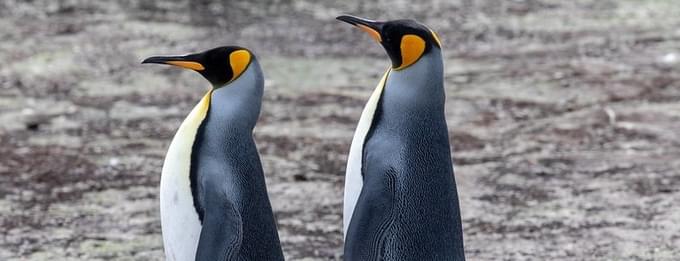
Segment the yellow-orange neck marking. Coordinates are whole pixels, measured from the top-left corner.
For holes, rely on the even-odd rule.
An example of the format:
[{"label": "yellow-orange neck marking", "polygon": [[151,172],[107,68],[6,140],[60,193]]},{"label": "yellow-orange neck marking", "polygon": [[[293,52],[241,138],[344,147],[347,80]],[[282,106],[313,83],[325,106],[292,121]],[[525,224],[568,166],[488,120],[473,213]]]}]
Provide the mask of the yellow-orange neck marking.
[{"label": "yellow-orange neck marking", "polygon": [[430,30],[433,37],[437,43],[437,44],[441,49],[442,45],[441,41],[437,33],[435,32],[431,29]]}]

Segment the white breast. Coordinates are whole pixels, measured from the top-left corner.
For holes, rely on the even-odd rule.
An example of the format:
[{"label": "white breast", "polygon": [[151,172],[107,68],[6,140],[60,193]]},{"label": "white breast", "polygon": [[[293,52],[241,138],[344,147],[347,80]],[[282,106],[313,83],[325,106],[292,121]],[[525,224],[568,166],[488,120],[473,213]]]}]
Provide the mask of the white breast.
[{"label": "white breast", "polygon": [[166,260],[175,261],[184,261],[195,260],[195,257],[201,230],[201,224],[194,205],[190,184],[190,168],[192,147],[200,124],[205,118],[209,109],[211,92],[210,90],[193,109],[180,126],[170,145],[163,165],[160,189],[160,206],[162,231]]},{"label": "white breast", "polygon": [[386,80],[390,70],[388,70],[373,92],[363,110],[351,144],[350,150],[347,163],[345,181],[344,201],[343,224],[344,235],[346,236],[350,221],[363,186],[363,179],[361,171],[362,167],[363,149],[364,142],[369,130],[383,90],[385,85]]}]

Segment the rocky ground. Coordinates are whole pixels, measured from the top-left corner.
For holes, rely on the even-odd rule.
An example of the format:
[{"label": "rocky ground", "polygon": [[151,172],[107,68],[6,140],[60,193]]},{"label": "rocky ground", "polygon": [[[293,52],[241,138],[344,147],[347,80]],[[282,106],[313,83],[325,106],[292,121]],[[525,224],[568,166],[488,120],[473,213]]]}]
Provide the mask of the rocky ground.
[{"label": "rocky ground", "polygon": [[0,4],[0,260],[163,260],[158,209],[158,186],[163,155],[178,124],[208,88],[198,75],[172,68],[140,65],[142,58],[158,54],[180,54],[227,44],[246,45],[257,53],[267,77],[264,109],[255,135],[261,154],[287,260],[336,260],[342,257],[341,209],[344,166],[353,130],[365,101],[389,63],[381,48],[361,33],[332,18],[345,12],[381,19],[409,17],[425,22],[440,33],[446,50],[447,112],[465,230],[466,253],[469,260],[677,260],[680,255],[680,44],[680,7],[676,0],[543,0],[373,1],[246,1],[224,4],[201,1],[155,1],[7,0]]}]

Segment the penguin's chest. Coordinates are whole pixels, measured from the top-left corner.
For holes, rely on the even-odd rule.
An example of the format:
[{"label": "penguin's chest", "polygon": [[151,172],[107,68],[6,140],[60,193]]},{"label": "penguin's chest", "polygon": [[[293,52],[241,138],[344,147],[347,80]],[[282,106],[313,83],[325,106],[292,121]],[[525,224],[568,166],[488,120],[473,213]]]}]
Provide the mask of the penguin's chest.
[{"label": "penguin's chest", "polygon": [[210,93],[209,91],[195,107],[180,126],[170,145],[163,165],[160,188],[160,202],[161,222],[166,260],[194,260],[202,227],[194,202],[190,180],[192,148],[200,126],[207,114],[210,102]]},{"label": "penguin's chest", "polygon": [[167,260],[192,260],[195,256],[202,226],[196,209],[194,205],[194,201],[189,179],[189,171],[183,171],[189,167],[183,160],[174,155],[182,154],[169,151],[167,156],[161,181],[160,203],[162,231],[165,251]]}]

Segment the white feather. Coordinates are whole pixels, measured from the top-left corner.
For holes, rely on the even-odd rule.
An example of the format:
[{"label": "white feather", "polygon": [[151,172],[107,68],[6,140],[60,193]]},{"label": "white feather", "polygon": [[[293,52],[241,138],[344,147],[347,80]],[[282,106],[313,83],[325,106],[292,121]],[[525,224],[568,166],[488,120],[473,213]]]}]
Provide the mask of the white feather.
[{"label": "white feather", "polygon": [[206,117],[210,103],[211,92],[208,92],[194,108],[180,126],[170,145],[163,165],[160,189],[160,206],[162,231],[166,260],[175,261],[184,261],[195,260],[196,253],[201,230],[201,224],[194,205],[190,184],[190,168],[192,147],[200,124]]},{"label": "white feather", "polygon": [[350,221],[363,186],[362,166],[363,150],[364,142],[373,121],[374,114],[376,110],[390,69],[384,75],[378,85],[373,92],[363,110],[351,144],[350,150],[347,163],[345,181],[344,201],[343,224],[344,235],[346,236]]}]

